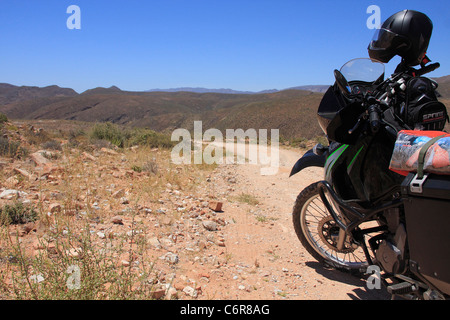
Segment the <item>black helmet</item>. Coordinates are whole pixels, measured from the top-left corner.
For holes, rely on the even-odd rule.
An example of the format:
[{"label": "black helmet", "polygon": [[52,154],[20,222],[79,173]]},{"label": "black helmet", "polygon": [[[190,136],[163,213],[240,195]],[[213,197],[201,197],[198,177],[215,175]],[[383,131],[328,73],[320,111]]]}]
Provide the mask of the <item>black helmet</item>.
[{"label": "black helmet", "polygon": [[396,55],[402,57],[405,64],[409,66],[414,66],[420,64],[425,56],[431,36],[433,27],[431,20],[424,14],[420,12],[411,10],[404,10],[393,15],[386,20],[381,27],[375,34],[373,39],[370,43],[368,49],[370,57],[381,62],[387,63]]}]

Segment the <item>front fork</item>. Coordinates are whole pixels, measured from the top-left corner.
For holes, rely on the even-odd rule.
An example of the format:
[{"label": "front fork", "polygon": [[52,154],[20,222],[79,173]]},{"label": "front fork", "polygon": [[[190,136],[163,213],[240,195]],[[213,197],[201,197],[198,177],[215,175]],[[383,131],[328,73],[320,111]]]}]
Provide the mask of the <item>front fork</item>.
[{"label": "front fork", "polygon": [[338,250],[343,250],[344,248],[344,244],[347,237],[347,235],[344,229],[340,228],[338,237],[337,246]]},{"label": "front fork", "polygon": [[[340,227],[339,230],[337,245],[337,249],[340,250],[344,250],[345,246],[345,241],[347,237],[347,233],[346,233],[345,229],[344,229]],[[320,156],[325,155],[328,153],[329,149],[328,147],[324,147],[322,144],[318,144],[314,146],[313,151],[315,154]],[[334,220],[337,222],[335,217],[333,215]],[[322,193],[320,197],[325,197],[325,195],[322,196]]]}]

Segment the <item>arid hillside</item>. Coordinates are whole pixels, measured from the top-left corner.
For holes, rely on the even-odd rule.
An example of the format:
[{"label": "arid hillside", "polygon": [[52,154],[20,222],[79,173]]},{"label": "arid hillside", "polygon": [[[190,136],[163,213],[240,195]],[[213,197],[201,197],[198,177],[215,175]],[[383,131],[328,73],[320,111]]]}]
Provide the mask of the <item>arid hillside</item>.
[{"label": "arid hillside", "polygon": [[58,119],[84,121],[109,122],[138,127],[147,127],[157,131],[170,131],[176,128],[183,128],[192,129],[194,121],[199,120],[203,121],[204,127],[221,129],[230,128],[280,129],[280,134],[286,138],[302,137],[311,138],[321,134],[315,118],[315,112],[323,94],[308,91],[292,90],[263,94],[233,94],[178,92],[125,92],[115,88],[96,88],[79,95],[67,97],[60,96],[46,97],[37,97],[31,100],[13,102],[0,107],[0,111],[13,119]]},{"label": "arid hillside", "polygon": [[[230,94],[211,92],[202,93],[181,91],[171,92],[133,92],[123,91],[116,87],[91,89],[79,94],[72,90],[53,86],[44,88],[30,87],[18,87],[5,84],[0,84],[0,111],[12,119],[42,120],[47,119],[72,120],[91,122],[108,122],[135,127],[144,127],[161,132],[170,132],[177,128],[193,129],[194,121],[203,120],[203,128],[232,129],[279,129],[283,139],[311,139],[323,135],[317,123],[316,114],[323,93],[294,89],[268,93],[248,94]],[[442,101],[450,107],[450,84],[448,76],[434,79],[438,82]],[[318,90],[315,86],[310,90]]]}]

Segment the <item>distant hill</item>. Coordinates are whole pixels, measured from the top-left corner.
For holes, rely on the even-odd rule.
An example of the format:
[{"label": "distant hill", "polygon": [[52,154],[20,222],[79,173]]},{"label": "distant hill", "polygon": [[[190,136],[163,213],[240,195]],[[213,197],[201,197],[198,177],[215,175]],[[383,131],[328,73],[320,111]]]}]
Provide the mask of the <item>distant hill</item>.
[{"label": "distant hill", "polygon": [[[450,100],[450,75],[448,76],[447,76],[436,78],[431,78],[434,80],[439,84],[439,86],[437,90],[443,97],[443,98],[448,99]],[[450,107],[450,105],[447,105],[447,107]]]},{"label": "distant hill", "polygon": [[322,134],[314,115],[323,94],[299,90],[288,90],[271,93],[248,94],[200,93],[182,91],[176,92],[135,92],[123,91],[116,87],[109,88],[97,88],[72,96],[61,96],[39,97],[24,101],[20,100],[0,106],[0,111],[6,114],[10,119],[55,119],[108,122],[133,126],[147,127],[157,131],[171,131],[177,128],[193,129],[193,123],[197,120],[202,120],[204,129],[215,128],[222,130],[229,129],[280,129],[280,133],[284,138],[304,137],[311,138]]},{"label": "distant hill", "polygon": [[289,88],[291,90],[303,90],[315,92],[324,93],[328,90],[329,86],[330,85],[308,85],[304,86],[301,86]]},{"label": "distant hill", "polygon": [[329,85],[308,85],[306,86],[301,86],[293,87],[281,90],[275,89],[270,89],[256,92],[252,91],[241,91],[230,89],[214,89],[186,87],[166,89],[150,89],[145,92],[184,92],[207,93],[213,93],[236,94],[254,94],[273,93],[285,90],[302,90],[316,92],[320,92],[324,93],[328,89]]},{"label": "distant hill", "polygon": [[99,87],[92,89],[87,90],[82,93],[82,95],[104,94],[117,93],[121,93],[123,92],[121,89],[116,86],[112,86],[108,88],[100,87]]},{"label": "distant hill", "polygon": [[78,95],[78,93],[72,89],[68,88],[62,88],[56,85],[44,87],[26,86],[17,86],[5,83],[0,83],[0,105],[4,105],[15,102],[22,101],[26,101],[31,99],[51,97],[72,97]]},{"label": "distant hill", "polygon": [[437,81],[437,82],[442,84],[446,83],[450,83],[450,75],[446,76],[435,78],[431,78],[436,81]]},{"label": "distant hill", "polygon": [[181,88],[159,89],[152,89],[145,91],[148,92],[184,92],[205,93],[213,93],[234,94],[254,94],[269,93],[278,92],[279,90],[274,89],[261,91],[257,92],[247,91],[241,91],[230,89],[210,89],[198,87],[197,88],[189,87],[181,87]]}]

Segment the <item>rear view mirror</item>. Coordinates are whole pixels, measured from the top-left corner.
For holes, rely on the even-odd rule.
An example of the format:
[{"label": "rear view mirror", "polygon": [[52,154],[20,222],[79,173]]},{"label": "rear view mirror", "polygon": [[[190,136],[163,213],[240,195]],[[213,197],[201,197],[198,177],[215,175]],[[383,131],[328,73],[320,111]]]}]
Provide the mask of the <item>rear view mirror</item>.
[{"label": "rear view mirror", "polygon": [[336,82],[341,91],[345,96],[349,96],[351,93],[349,84],[344,76],[339,70],[335,69],[334,71],[334,75],[336,80]]}]

